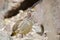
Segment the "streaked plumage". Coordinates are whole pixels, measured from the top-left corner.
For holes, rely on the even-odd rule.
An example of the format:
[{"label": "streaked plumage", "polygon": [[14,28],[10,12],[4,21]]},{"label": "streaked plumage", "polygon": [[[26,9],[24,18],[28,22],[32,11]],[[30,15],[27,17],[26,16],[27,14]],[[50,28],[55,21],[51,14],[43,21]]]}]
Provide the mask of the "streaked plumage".
[{"label": "streaked plumage", "polygon": [[16,23],[13,27],[13,31],[12,29],[13,32],[11,36],[16,35],[18,33],[25,35],[31,31],[33,25],[33,21],[30,19],[32,18],[27,16],[26,18],[21,21],[20,20],[16,22]]}]

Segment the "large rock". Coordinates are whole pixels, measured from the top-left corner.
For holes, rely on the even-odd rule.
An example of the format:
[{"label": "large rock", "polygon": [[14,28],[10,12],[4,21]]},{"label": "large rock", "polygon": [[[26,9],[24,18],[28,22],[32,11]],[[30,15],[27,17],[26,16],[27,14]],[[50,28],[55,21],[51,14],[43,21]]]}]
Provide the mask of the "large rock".
[{"label": "large rock", "polygon": [[[44,26],[46,32],[47,31],[48,40],[57,40],[57,35],[55,34],[60,33],[60,0],[44,0],[39,4],[37,5],[35,9],[37,10],[35,11],[37,11],[34,15],[35,20],[39,20],[37,22],[41,24],[41,22]],[[53,36],[52,37],[52,35],[53,35]]]}]

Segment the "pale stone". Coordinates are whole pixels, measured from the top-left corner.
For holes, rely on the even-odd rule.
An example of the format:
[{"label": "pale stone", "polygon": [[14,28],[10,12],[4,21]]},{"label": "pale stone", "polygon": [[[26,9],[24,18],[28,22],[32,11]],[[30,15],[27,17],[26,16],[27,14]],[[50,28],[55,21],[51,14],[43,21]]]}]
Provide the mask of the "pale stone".
[{"label": "pale stone", "polygon": [[12,40],[11,35],[10,37],[7,33],[0,31],[0,40]]}]

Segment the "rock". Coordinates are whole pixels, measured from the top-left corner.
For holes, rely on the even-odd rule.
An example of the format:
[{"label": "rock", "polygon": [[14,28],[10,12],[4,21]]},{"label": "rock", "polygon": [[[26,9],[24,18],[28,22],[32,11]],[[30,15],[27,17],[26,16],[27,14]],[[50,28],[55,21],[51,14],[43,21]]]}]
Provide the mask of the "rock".
[{"label": "rock", "polygon": [[12,40],[11,36],[10,36],[6,33],[2,31],[0,31],[0,40]]},{"label": "rock", "polygon": [[42,24],[35,23],[33,26],[32,31],[37,33],[38,34],[42,36],[44,32],[44,28]]},{"label": "rock", "polygon": [[0,11],[6,10],[8,6],[8,0],[4,1],[6,0],[0,0]]}]

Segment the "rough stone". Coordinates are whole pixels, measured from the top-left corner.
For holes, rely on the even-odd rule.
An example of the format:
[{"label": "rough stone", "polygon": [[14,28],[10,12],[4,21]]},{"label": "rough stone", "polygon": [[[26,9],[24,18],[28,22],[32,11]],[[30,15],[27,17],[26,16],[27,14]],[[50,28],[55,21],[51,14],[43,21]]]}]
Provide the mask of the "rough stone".
[{"label": "rough stone", "polygon": [[0,31],[0,40],[12,40],[11,36],[10,36],[6,33],[2,31]]}]

